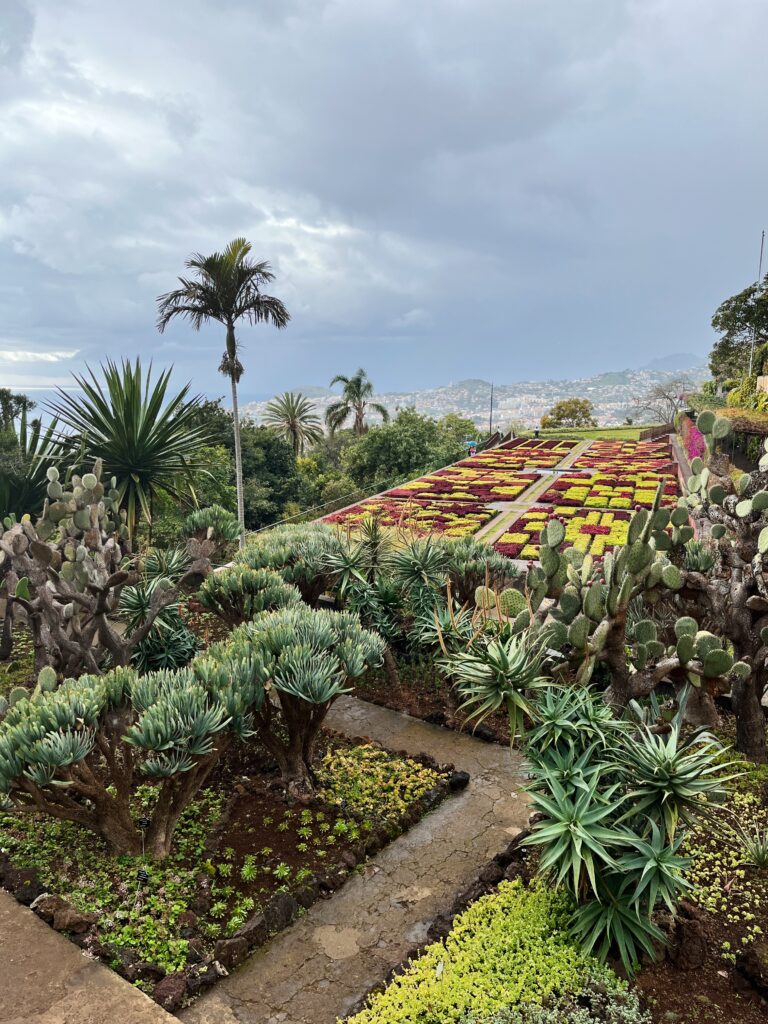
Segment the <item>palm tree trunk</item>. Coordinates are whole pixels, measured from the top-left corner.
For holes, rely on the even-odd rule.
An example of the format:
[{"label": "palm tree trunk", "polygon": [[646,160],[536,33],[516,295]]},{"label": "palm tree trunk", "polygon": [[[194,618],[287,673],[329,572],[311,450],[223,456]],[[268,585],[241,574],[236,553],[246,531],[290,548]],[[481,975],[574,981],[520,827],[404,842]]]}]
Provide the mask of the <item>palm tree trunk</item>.
[{"label": "palm tree trunk", "polygon": [[235,456],[235,468],[237,495],[237,513],[240,530],[239,547],[243,549],[245,541],[243,478],[239,409],[236,380],[234,375],[230,377],[231,382],[233,414],[233,421]]}]

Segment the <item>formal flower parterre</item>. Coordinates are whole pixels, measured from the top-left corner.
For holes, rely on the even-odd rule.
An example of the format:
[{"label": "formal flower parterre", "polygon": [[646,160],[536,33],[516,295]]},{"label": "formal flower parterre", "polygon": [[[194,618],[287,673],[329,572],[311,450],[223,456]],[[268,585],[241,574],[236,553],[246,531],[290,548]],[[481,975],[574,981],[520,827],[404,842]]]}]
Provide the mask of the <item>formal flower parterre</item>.
[{"label": "formal flower parterre", "polygon": [[613,474],[599,473],[591,476],[585,473],[564,474],[556,478],[539,500],[543,503],[554,503],[592,508],[619,509],[632,510],[638,505],[649,509],[654,501],[657,488],[661,481],[664,485],[662,505],[669,508],[675,504],[679,493],[678,483],[673,475],[645,472],[629,473]]},{"label": "formal flower parterre", "polygon": [[518,473],[505,470],[481,468],[467,463],[461,463],[438,471],[385,492],[386,498],[403,499],[433,499],[443,501],[473,502],[513,501],[541,477],[537,472]]},{"label": "formal flower parterre", "polygon": [[482,503],[474,502],[467,503],[430,501],[414,499],[402,500],[387,497],[369,499],[358,504],[325,517],[324,522],[352,528],[370,514],[377,517],[381,525],[410,531],[422,535],[437,533],[452,537],[462,537],[472,535],[497,514],[496,510],[486,508]]},{"label": "formal flower parterre", "polygon": [[569,506],[535,506],[520,516],[494,546],[497,551],[511,558],[536,559],[539,555],[539,542],[541,530],[551,518],[559,518],[564,521],[566,532],[563,547],[571,546],[595,556],[600,556],[626,542],[630,513],[619,511],[609,511],[583,508],[575,509]]},{"label": "formal flower parterre", "polygon": [[596,469],[607,472],[626,472],[630,473],[648,471],[674,471],[674,461],[670,445],[662,441],[651,441],[645,442],[610,440],[594,440],[588,449],[573,462],[574,469]]}]

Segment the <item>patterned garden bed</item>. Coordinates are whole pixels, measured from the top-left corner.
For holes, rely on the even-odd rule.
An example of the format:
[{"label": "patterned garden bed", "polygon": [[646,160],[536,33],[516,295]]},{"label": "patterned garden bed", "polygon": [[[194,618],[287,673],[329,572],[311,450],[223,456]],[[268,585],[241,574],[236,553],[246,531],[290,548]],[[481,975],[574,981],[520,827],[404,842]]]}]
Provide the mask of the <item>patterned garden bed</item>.
[{"label": "patterned garden bed", "polygon": [[675,504],[680,491],[675,476],[655,473],[644,472],[616,474],[599,473],[592,476],[585,473],[564,474],[556,478],[546,492],[540,496],[541,503],[595,508],[631,510],[637,506],[651,508],[659,482],[664,481],[662,505],[669,508]]},{"label": "patterned garden bed", "polygon": [[666,442],[656,441],[641,442],[614,440],[593,440],[589,449],[574,461],[574,469],[596,469],[606,472],[636,473],[646,471],[662,471],[670,469],[674,470],[674,462],[670,445]]},{"label": "patterned garden bed", "polygon": [[512,558],[537,559],[539,555],[539,540],[541,530],[552,517],[562,519],[566,528],[566,534],[563,547],[572,546],[598,557],[626,542],[628,526],[631,516],[629,512],[600,510],[565,506],[535,506],[519,517],[510,528],[493,546],[498,552]]},{"label": "patterned garden bed", "polygon": [[540,478],[540,474],[533,472],[518,473],[510,469],[486,468],[476,465],[474,458],[404,484],[387,492],[384,497],[398,499],[428,499],[456,502],[473,502],[514,501]]},{"label": "patterned garden bed", "polygon": [[487,508],[481,502],[437,501],[383,497],[369,499],[358,504],[325,517],[324,522],[352,528],[367,516],[376,516],[382,526],[398,528],[422,535],[436,533],[451,537],[471,536],[498,514],[496,510]]}]

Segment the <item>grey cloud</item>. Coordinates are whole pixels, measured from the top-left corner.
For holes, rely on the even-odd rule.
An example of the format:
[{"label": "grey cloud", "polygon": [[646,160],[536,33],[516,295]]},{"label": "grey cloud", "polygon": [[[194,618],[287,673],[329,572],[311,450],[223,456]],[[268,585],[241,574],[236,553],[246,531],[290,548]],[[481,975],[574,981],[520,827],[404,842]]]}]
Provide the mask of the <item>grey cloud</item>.
[{"label": "grey cloud", "polygon": [[264,328],[243,332],[250,361],[244,383],[259,394],[326,378],[362,363],[383,386],[396,388],[479,374],[509,380],[633,363],[671,351],[707,351],[711,309],[754,274],[752,249],[765,219],[763,178],[768,146],[762,100],[768,75],[761,51],[768,27],[768,8],[759,0],[551,0],[326,0],[217,0],[136,0],[128,10],[90,0],[9,2],[0,6],[0,222],[0,304],[4,332],[24,349],[81,350],[75,363],[138,351],[181,364],[199,387],[210,388],[222,341],[215,327],[196,335],[178,324],[161,341],[154,332],[154,298],[172,286],[189,251],[218,248],[236,234],[246,234],[279,275],[274,289],[288,302],[294,321],[279,339]]}]

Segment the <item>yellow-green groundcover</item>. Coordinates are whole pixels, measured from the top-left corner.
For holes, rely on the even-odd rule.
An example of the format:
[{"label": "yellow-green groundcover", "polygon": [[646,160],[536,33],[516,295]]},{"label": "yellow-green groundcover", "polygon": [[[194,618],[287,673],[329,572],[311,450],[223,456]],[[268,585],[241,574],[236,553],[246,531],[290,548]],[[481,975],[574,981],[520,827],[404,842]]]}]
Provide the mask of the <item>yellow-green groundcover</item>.
[{"label": "yellow-green groundcover", "polygon": [[586,955],[568,938],[565,927],[570,911],[566,895],[537,884],[527,888],[519,880],[501,883],[497,891],[478,900],[456,918],[453,929],[445,940],[431,945],[380,993],[372,996],[367,1008],[348,1020],[346,1024],[458,1024],[471,1012],[477,1019],[522,1003],[542,1004],[565,993],[579,994],[588,976],[605,972],[607,985],[621,987],[617,978]]}]

